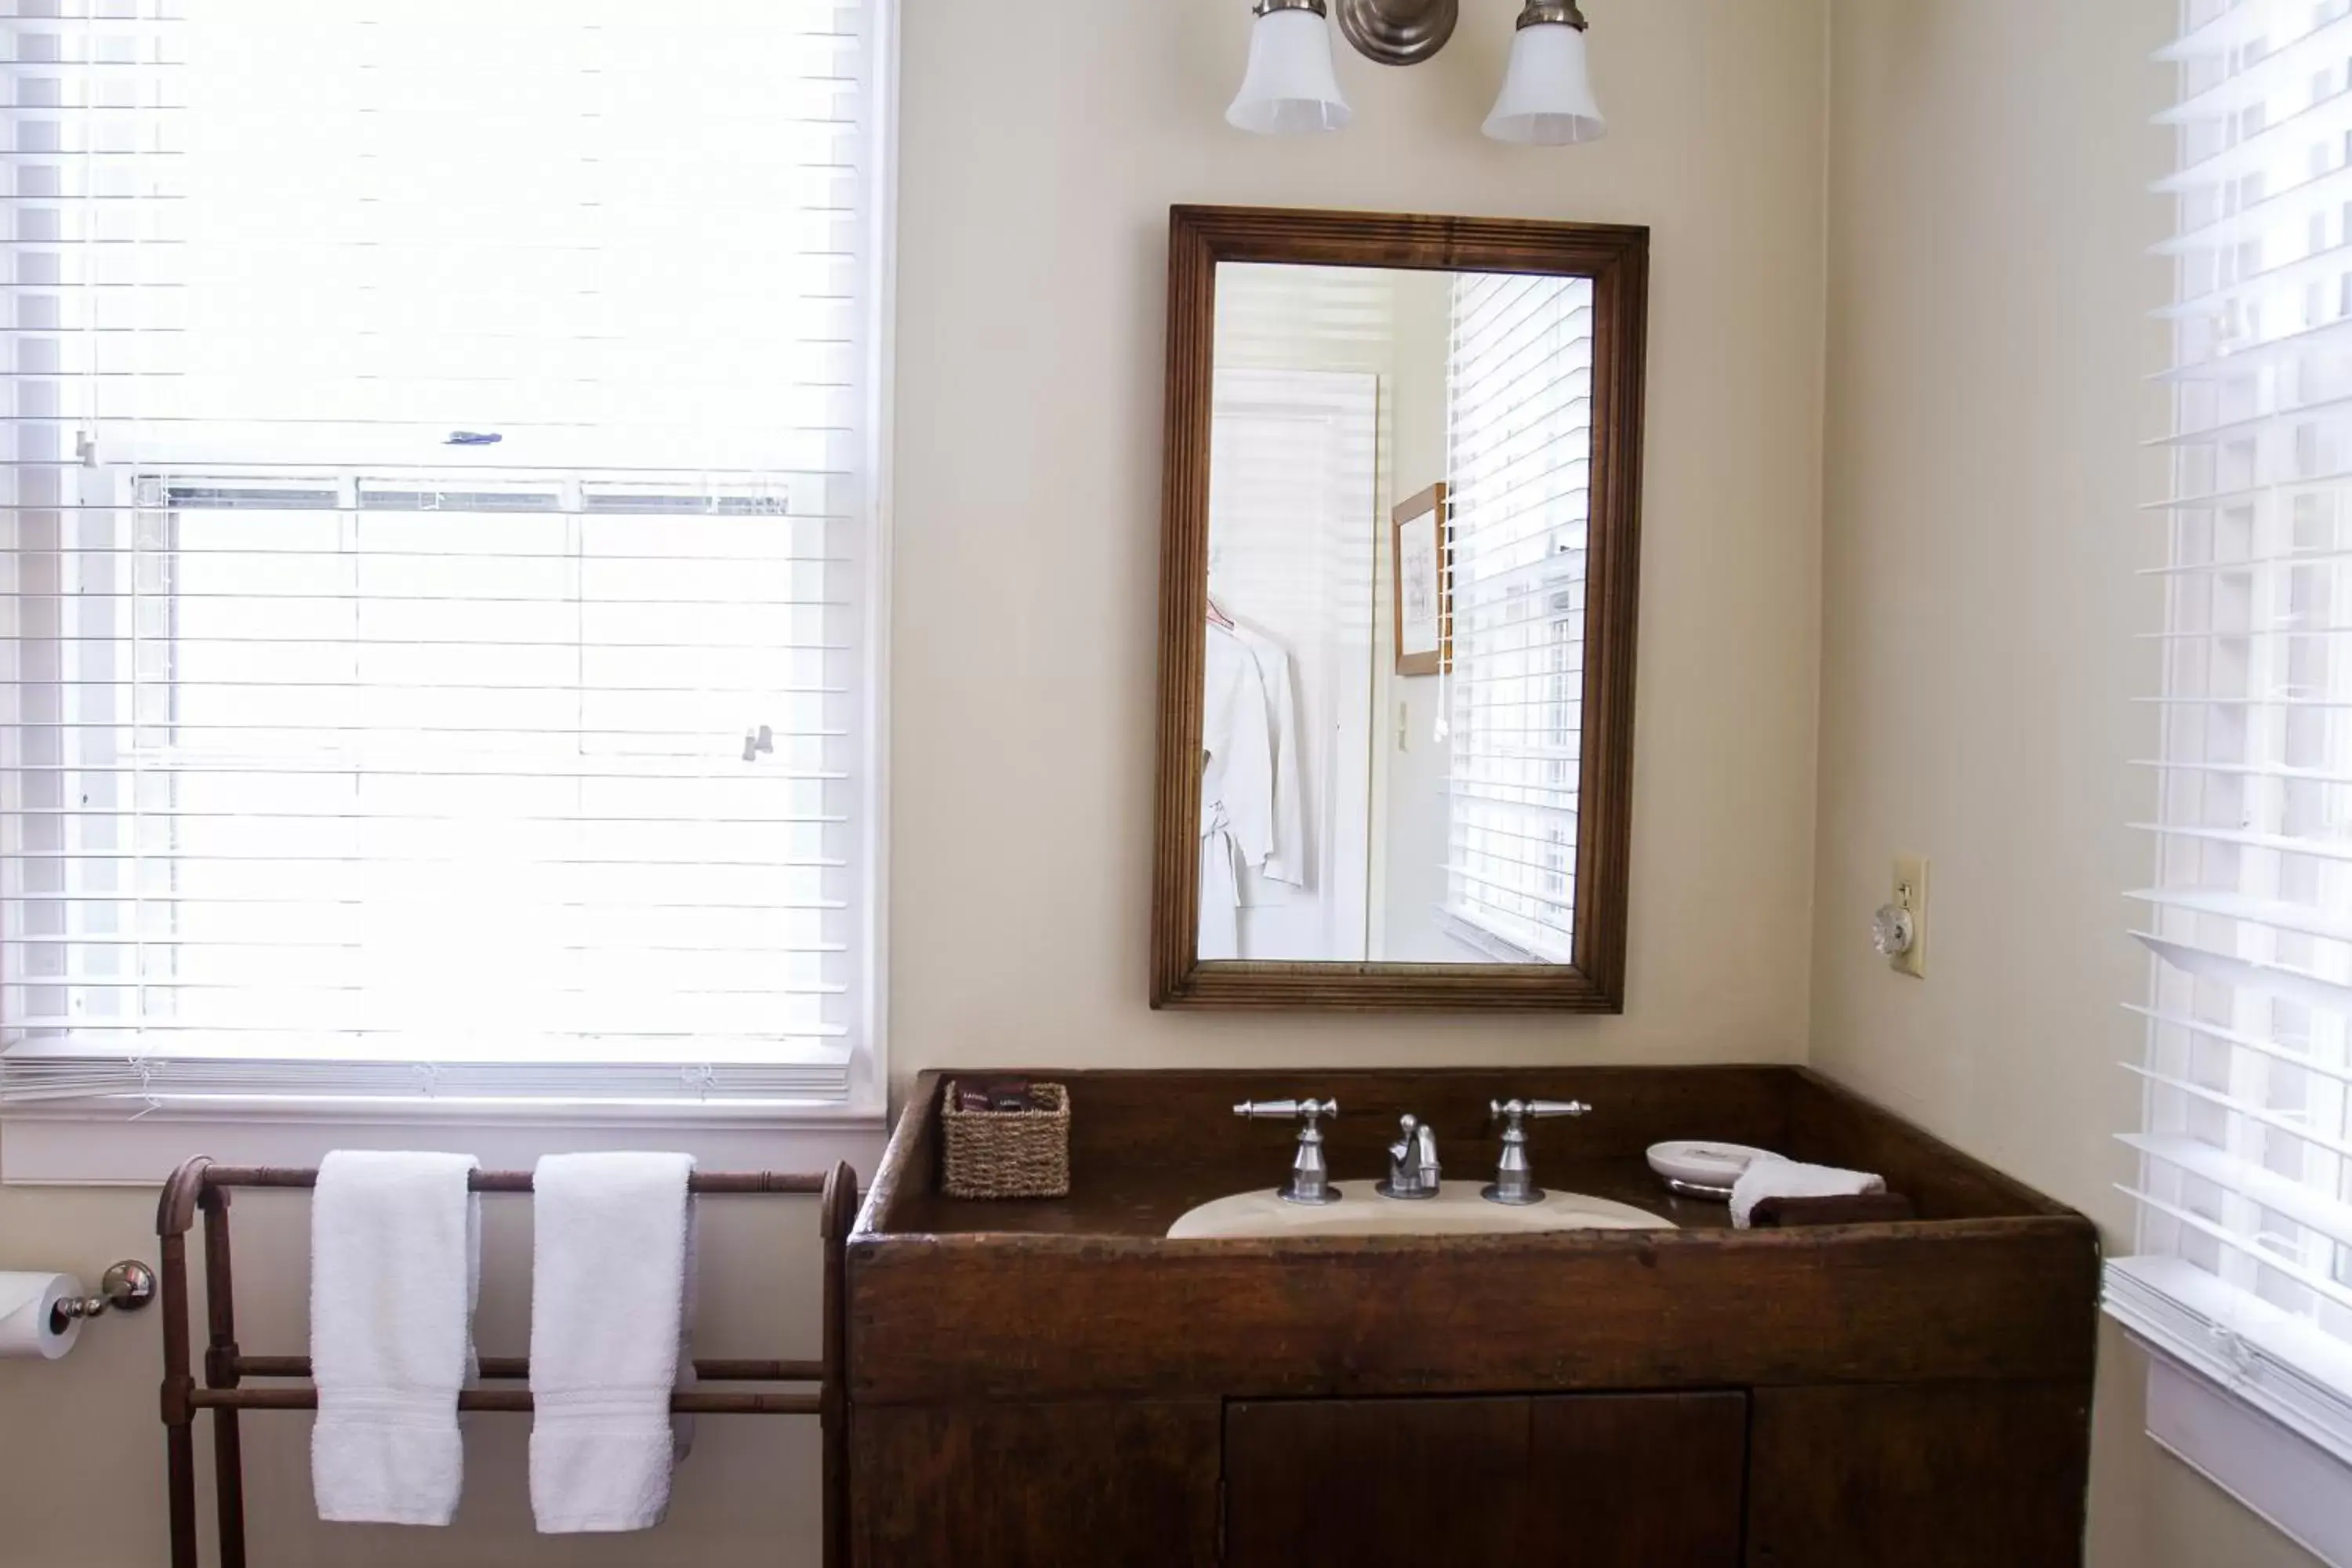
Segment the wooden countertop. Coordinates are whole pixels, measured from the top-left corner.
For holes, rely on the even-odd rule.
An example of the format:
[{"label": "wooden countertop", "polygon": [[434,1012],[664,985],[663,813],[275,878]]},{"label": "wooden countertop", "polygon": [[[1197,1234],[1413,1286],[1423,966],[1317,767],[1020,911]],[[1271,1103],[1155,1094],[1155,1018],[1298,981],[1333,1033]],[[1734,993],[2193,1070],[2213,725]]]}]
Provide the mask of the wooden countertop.
[{"label": "wooden countertop", "polygon": [[936,1106],[950,1073],[922,1073],[872,1183],[852,1241],[853,1250],[894,1237],[992,1235],[1037,1238],[1160,1238],[1191,1207],[1283,1179],[1291,1155],[1291,1129],[1233,1116],[1237,1100],[1284,1098],[1307,1090],[1345,1102],[1345,1115],[1323,1125],[1334,1181],[1368,1189],[1385,1166],[1385,1148],[1405,1111],[1437,1128],[1450,1181],[1485,1183],[1496,1152],[1489,1102],[1516,1096],[1587,1100],[1594,1112],[1572,1124],[1543,1123],[1533,1137],[1536,1176],[1545,1187],[1607,1198],[1656,1213],[1687,1231],[1720,1236],[1730,1229],[1725,1205],[1672,1196],[1645,1164],[1643,1151],[1661,1140],[1697,1137],[1770,1148],[1800,1160],[1879,1173],[1920,1221],[2080,1216],[1802,1068],[1767,1065],[1657,1068],[1629,1068],[975,1072],[972,1078],[1023,1077],[1064,1082],[1070,1095],[1072,1193],[1065,1199],[983,1202],[951,1199],[938,1190],[940,1130]]},{"label": "wooden countertop", "polygon": [[[931,1190],[904,1194],[892,1227],[897,1234],[1007,1234],[1161,1237],[1179,1217],[1192,1207],[1241,1190],[1225,1172],[1202,1169],[1154,1170],[1116,1169],[1079,1174],[1067,1198],[992,1201],[959,1200]],[[1538,1167],[1538,1181],[1550,1190],[1588,1194],[1643,1208],[1685,1229],[1726,1229],[1731,1226],[1727,1205],[1675,1196],[1642,1159],[1559,1160]],[[1341,1167],[1333,1179],[1350,1196],[1370,1196],[1380,1172]],[[1492,1173],[1456,1166],[1446,1181],[1483,1184]],[[1275,1186],[1286,1151],[1276,1148],[1265,1186]]]}]

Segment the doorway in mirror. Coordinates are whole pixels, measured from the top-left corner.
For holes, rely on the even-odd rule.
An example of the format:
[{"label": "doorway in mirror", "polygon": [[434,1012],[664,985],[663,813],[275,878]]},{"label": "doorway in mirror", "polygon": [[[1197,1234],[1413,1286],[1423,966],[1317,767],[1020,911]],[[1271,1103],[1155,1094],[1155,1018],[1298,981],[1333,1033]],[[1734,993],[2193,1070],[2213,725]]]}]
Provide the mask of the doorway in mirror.
[{"label": "doorway in mirror", "polygon": [[1376,551],[1360,520],[1377,504],[1377,378],[1362,372],[1234,367],[1217,372],[1213,416],[1211,542],[1203,709],[1202,866],[1200,951],[1203,959],[1360,960],[1366,956],[1369,776],[1372,629],[1357,610],[1372,590]]}]

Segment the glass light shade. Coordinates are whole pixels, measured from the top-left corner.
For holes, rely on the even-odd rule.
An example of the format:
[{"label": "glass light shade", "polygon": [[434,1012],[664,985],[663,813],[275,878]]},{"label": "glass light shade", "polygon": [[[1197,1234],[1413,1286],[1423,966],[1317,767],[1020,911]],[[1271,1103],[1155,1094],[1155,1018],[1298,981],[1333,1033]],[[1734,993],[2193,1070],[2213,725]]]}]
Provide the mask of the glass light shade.
[{"label": "glass light shade", "polygon": [[1227,111],[1227,121],[1239,129],[1263,134],[1290,134],[1339,130],[1352,115],[1337,82],[1328,22],[1323,16],[1300,7],[1269,12],[1255,20],[1244,85]]},{"label": "glass light shade", "polygon": [[1484,127],[1486,136],[1507,142],[1558,145],[1599,140],[1607,129],[1589,81],[1585,31],[1563,23],[1540,23],[1517,30],[1502,91]]}]

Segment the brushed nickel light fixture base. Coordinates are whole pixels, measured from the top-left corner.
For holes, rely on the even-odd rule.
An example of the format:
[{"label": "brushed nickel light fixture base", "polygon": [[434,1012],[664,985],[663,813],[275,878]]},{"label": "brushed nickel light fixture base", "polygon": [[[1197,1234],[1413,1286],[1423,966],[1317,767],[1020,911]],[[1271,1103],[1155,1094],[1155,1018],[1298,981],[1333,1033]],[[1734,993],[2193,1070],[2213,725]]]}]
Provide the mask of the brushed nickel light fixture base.
[{"label": "brushed nickel light fixture base", "polygon": [[1334,0],[1339,31],[1358,52],[1380,64],[1408,67],[1434,56],[1451,37],[1458,18],[1458,0]]}]

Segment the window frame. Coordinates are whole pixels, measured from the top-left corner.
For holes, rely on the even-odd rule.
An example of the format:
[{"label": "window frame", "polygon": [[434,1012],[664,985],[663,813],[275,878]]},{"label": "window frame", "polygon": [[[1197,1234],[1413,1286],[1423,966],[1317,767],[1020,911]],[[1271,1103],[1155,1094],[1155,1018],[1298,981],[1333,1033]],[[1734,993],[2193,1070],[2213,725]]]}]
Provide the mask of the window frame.
[{"label": "window frame", "polygon": [[[847,1158],[863,1169],[878,1154],[888,1095],[889,732],[887,721],[898,159],[900,0],[860,0],[866,36],[868,119],[859,140],[871,174],[859,357],[863,360],[861,564],[854,581],[858,624],[856,763],[862,783],[853,825],[856,874],[861,886],[853,938],[859,945],[843,1095],[811,1100],[701,1098],[688,1084],[675,1096],[625,1098],[543,1087],[521,1093],[436,1093],[428,1079],[414,1093],[356,1093],[331,1082],[301,1093],[261,1092],[142,1099],[138,1093],[0,1102],[0,1183],[150,1183],[194,1147],[253,1164],[310,1164],[331,1146],[413,1147],[426,1128],[514,1163],[556,1148],[609,1146],[615,1129],[659,1129],[664,1141],[719,1163],[753,1165],[803,1152],[810,1159]],[[576,1063],[578,1090],[593,1090],[600,1067]],[[90,1058],[123,1063],[121,1051]]]},{"label": "window frame", "polygon": [[[2103,1310],[2146,1355],[2147,1430],[2152,1439],[2325,1561],[2352,1565],[2352,1343],[2322,1320],[2347,1285],[2341,1262],[2313,1314],[2269,1300],[2263,1281],[2318,1273],[2310,1250],[2328,1222],[2298,1201],[2341,1205],[2320,1180],[2268,1165],[2270,1131],[2297,1139],[2300,1152],[2341,1142],[2303,1122],[2314,1074],[2341,1076],[2317,1041],[2288,1053],[2281,1005],[2322,1015],[2340,1043],[2342,1006],[2296,984],[2301,959],[2279,945],[2344,939],[2315,920],[2341,896],[2283,890],[2280,862],[2326,854],[2326,835],[2294,826],[2290,788],[2340,785],[2346,735],[2329,723],[2324,770],[2293,763],[2297,685],[2293,666],[2305,571],[2323,570],[2332,633],[2352,574],[2294,542],[2306,521],[2345,527],[2341,506],[2318,520],[2265,499],[2330,486],[2336,475],[2313,472],[2315,420],[2332,416],[2300,384],[2326,349],[2298,350],[2298,340],[2352,325],[2343,311],[2315,324],[2322,281],[2288,305],[2278,278],[2341,251],[2312,234],[2303,256],[2266,256],[2267,240],[2295,230],[2275,214],[2220,237],[2197,237],[2270,198],[2340,174],[2298,165],[2325,137],[2304,118],[2352,94],[2340,49],[2303,47],[2347,20],[2340,9],[2284,42],[2245,26],[2262,13],[2184,0],[2176,39],[2155,57],[2182,68],[2179,103],[2158,122],[2180,126],[2171,174],[2154,188],[2174,196],[2179,216],[2159,253],[2180,257],[2164,318],[2171,326],[2168,487],[2152,511],[2168,524],[2166,610],[2153,635],[2164,652],[2158,778],[2150,888],[2131,895],[2151,911],[2134,934],[2149,952],[2147,994],[2129,1009],[2147,1020],[2140,1114],[2121,1140],[2136,1152],[2138,1180],[2121,1188],[2139,1207],[2135,1254],[2105,1261]],[[2282,59],[2307,69],[2279,82],[2333,81],[2333,89],[2273,118],[2270,82],[2242,99],[2242,79]],[[2300,1073],[2301,1102],[2273,1103],[2268,1078],[2275,1067]],[[2305,1231],[2300,1255],[2265,1243],[2280,1217]],[[2271,385],[2248,398],[2246,378],[2267,363],[2297,395]],[[2243,581],[2228,616],[2216,613],[2223,576]],[[2208,870],[2207,849],[2229,850],[2225,874]],[[2281,785],[2256,801],[2249,782]],[[2242,735],[2214,720],[2235,710]],[[2291,465],[2276,444],[2292,432]],[[2213,800],[2208,784],[2241,793]],[[2263,964],[2287,983],[2262,984]]]}]

